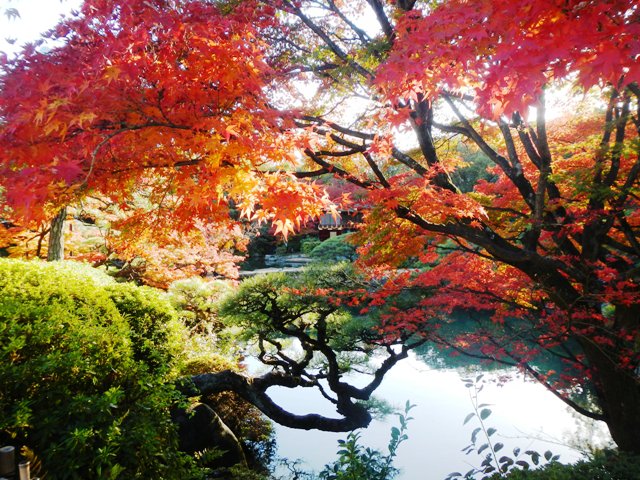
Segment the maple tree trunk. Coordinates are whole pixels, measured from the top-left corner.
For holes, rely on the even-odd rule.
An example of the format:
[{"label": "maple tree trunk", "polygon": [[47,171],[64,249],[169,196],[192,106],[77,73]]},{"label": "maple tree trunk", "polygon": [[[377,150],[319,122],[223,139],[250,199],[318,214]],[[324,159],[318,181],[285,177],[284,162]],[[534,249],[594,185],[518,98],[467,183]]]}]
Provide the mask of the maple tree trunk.
[{"label": "maple tree trunk", "polygon": [[47,255],[47,261],[58,261],[64,259],[64,241],[63,228],[67,210],[64,206],[52,220],[49,236],[49,241]]},{"label": "maple tree trunk", "polygon": [[[615,354],[613,354],[591,340],[587,339],[581,343],[593,372],[593,378],[599,402],[605,416],[605,420],[613,439],[622,451],[640,454],[640,379],[637,371],[621,368],[616,360]],[[636,322],[640,317],[640,305],[635,305],[631,307],[616,307],[616,326],[628,325]]]}]

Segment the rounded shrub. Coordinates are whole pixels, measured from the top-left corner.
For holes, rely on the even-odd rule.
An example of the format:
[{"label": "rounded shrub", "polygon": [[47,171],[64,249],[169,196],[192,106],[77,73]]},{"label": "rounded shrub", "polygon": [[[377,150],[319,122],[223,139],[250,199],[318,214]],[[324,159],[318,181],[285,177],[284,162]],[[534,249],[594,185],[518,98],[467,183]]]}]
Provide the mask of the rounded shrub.
[{"label": "rounded shrub", "polygon": [[49,479],[126,478],[191,478],[195,473],[188,458],[177,451],[177,437],[169,413],[178,398],[169,380],[173,353],[169,340],[177,331],[172,308],[154,292],[129,285],[118,285],[110,277],[88,267],[68,262],[45,263],[0,259],[0,425],[0,441],[33,450]]},{"label": "rounded shrub", "polygon": [[353,261],[357,258],[356,247],[348,242],[349,235],[345,234],[325,240],[310,251],[309,256],[316,261],[327,262]]},{"label": "rounded shrub", "polygon": [[322,242],[319,238],[313,237],[309,237],[302,239],[301,244],[301,250],[300,248],[301,253],[305,254],[306,255],[310,254],[313,249],[322,243]]},{"label": "rounded shrub", "polygon": [[168,288],[168,295],[169,300],[179,313],[184,323],[197,333],[213,330],[219,330],[221,326],[216,313],[216,304],[221,298],[232,290],[232,286],[227,281],[204,279],[197,277],[174,281]]}]

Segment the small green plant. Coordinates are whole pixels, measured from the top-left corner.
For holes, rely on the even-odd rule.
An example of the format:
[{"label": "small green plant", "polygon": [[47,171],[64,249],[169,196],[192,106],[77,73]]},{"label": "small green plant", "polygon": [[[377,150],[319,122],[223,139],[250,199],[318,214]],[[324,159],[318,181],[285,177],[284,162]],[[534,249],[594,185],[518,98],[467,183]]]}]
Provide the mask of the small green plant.
[{"label": "small green plant", "polygon": [[408,423],[412,418],[408,414],[414,406],[407,401],[403,414],[398,414],[400,427],[393,426],[391,430],[391,436],[388,446],[388,452],[385,454],[377,450],[360,445],[361,436],[360,432],[352,432],[348,434],[347,439],[338,441],[339,448],[338,452],[339,458],[332,464],[327,465],[319,475],[320,480],[390,480],[398,476],[399,470],[393,465],[393,461],[397,454],[397,450],[401,443],[408,439],[406,432]]},{"label": "small green plant", "polygon": [[513,449],[512,454],[503,453],[504,444],[495,440],[496,428],[486,426],[486,421],[492,413],[491,405],[486,403],[480,403],[479,396],[484,387],[483,374],[479,374],[474,378],[463,379],[465,386],[469,391],[470,399],[474,410],[466,416],[463,423],[465,425],[475,418],[478,424],[472,432],[470,442],[462,451],[468,455],[475,452],[478,456],[484,456],[479,467],[475,467],[464,474],[457,472],[451,472],[445,480],[504,478],[511,471],[519,468],[527,470],[549,462],[555,462],[560,458],[549,450],[543,454],[530,450],[523,451],[517,447]]}]

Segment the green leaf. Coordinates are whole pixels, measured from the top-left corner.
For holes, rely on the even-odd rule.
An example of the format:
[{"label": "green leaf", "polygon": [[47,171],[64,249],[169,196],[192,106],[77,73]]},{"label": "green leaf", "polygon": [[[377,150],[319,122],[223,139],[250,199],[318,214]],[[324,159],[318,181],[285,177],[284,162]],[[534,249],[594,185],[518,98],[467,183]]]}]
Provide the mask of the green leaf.
[{"label": "green leaf", "polygon": [[504,457],[501,457],[500,462],[503,466],[503,468],[505,468],[510,466],[514,464],[514,460],[511,458],[506,456],[502,456]]},{"label": "green leaf", "polygon": [[480,411],[480,419],[483,420],[484,420],[490,416],[492,412],[491,409],[486,408]]},{"label": "green leaf", "polygon": [[467,424],[476,414],[472,412],[467,415],[464,420],[463,425]]}]

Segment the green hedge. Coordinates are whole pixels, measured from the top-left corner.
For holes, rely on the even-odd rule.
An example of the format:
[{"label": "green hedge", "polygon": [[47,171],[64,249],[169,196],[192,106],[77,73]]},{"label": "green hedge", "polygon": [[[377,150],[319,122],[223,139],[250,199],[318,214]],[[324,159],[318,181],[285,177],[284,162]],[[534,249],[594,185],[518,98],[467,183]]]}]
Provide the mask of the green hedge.
[{"label": "green hedge", "polygon": [[0,439],[3,443],[31,449],[40,460],[48,479],[127,478],[191,478],[194,474],[189,460],[177,452],[177,438],[168,412],[178,397],[168,381],[178,349],[180,332],[172,307],[154,291],[114,282],[110,277],[88,267],[68,262],[43,263],[0,259],[0,415]]}]

